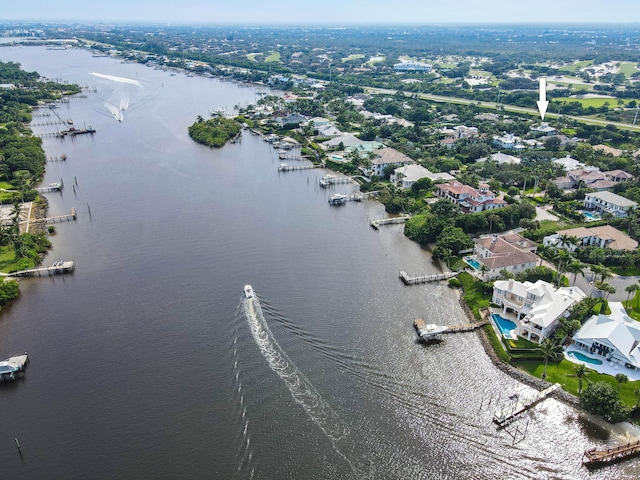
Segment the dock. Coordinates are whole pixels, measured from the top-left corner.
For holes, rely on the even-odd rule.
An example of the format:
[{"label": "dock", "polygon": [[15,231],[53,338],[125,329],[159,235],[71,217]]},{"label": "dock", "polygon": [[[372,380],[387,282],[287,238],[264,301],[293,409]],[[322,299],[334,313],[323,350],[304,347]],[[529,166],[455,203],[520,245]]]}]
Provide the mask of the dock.
[{"label": "dock", "polygon": [[281,172],[291,171],[302,170],[307,170],[311,169],[320,168],[320,165],[314,165],[316,164],[308,165],[288,165],[284,163],[283,163],[278,166],[278,171]]},{"label": "dock", "polygon": [[511,397],[512,401],[495,411],[493,420],[498,426],[500,428],[505,426],[512,422],[517,417],[534,406],[541,401],[545,399],[556,390],[562,387],[557,383],[539,392],[528,398],[521,398],[518,394]]},{"label": "dock", "polygon": [[[67,221],[77,220],[77,213],[75,208],[72,208],[70,214],[66,215],[62,215],[44,218],[29,220],[28,224],[42,224],[57,223]],[[19,222],[22,223],[27,223],[25,222]]]},{"label": "dock", "polygon": [[52,275],[68,273],[74,271],[75,266],[73,261],[58,261],[48,267],[41,267],[3,274],[2,275],[6,277],[22,277],[33,276]]},{"label": "dock", "polygon": [[479,322],[468,324],[462,324],[450,326],[448,328],[444,333],[457,333],[470,332],[475,330],[489,323],[488,318]]},{"label": "dock", "polygon": [[415,285],[450,279],[458,275],[458,272],[446,272],[438,274],[427,275],[411,277],[408,273],[404,271],[399,271],[399,277],[405,285]]},{"label": "dock", "polygon": [[614,463],[631,457],[640,454],[640,440],[636,440],[613,448],[603,449],[592,448],[584,451],[582,462],[586,467],[596,467]]},{"label": "dock", "polygon": [[96,132],[97,131],[90,126],[89,127],[81,129],[70,128],[69,130],[64,130],[57,132],[56,136],[60,137],[71,136],[86,134],[92,134]]},{"label": "dock", "polygon": [[35,189],[37,192],[42,193],[48,193],[60,191],[64,188],[64,184],[61,179],[61,182],[51,183],[46,187],[40,187]]},{"label": "dock", "polygon": [[404,224],[411,216],[406,214],[396,217],[391,217],[380,219],[374,219],[370,220],[370,226],[376,230],[379,230],[380,226],[384,225],[395,224]]},{"label": "dock", "polygon": [[328,174],[330,175],[325,175],[320,179],[319,184],[321,188],[327,188],[333,185],[355,183],[355,182],[352,178],[347,176],[342,177],[338,177]]},{"label": "dock", "polygon": [[346,203],[348,197],[345,195],[338,194],[334,194],[329,198],[328,203],[331,205],[341,205]]}]

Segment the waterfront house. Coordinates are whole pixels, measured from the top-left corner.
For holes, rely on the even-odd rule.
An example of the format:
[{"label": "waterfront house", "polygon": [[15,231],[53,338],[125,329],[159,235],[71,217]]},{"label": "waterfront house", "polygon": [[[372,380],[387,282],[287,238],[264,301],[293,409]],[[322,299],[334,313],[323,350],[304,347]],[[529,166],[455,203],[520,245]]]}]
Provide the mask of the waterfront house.
[{"label": "waterfront house", "polygon": [[625,250],[634,251],[638,246],[638,242],[633,239],[624,233],[609,225],[602,225],[602,226],[586,228],[582,227],[558,231],[557,233],[544,237],[543,242],[543,246],[553,246],[559,248],[564,248],[573,251],[578,246],[571,244],[563,244],[560,238],[561,236],[574,237],[578,239],[581,246],[593,246],[618,250]]},{"label": "waterfront house", "polygon": [[[587,356],[599,360],[600,364],[611,364],[615,370],[619,364],[634,372],[640,368],[640,323],[630,318],[620,302],[609,302],[611,315],[600,314],[591,316],[578,331],[574,334],[572,347],[585,352]],[[588,362],[587,366],[594,368],[598,362]]]},{"label": "waterfront house", "polygon": [[602,191],[585,194],[584,203],[585,208],[603,213],[609,213],[616,217],[626,217],[630,209],[637,207],[637,203],[619,195],[606,191]]},{"label": "waterfront house", "polygon": [[503,316],[514,321],[517,326],[518,335],[530,341],[539,343],[545,338],[550,336],[558,326],[561,318],[568,317],[570,308],[587,296],[577,287],[566,287],[556,288],[550,283],[540,280],[534,283],[528,282],[519,282],[511,278],[510,280],[497,280],[494,284],[492,303],[501,307]]},{"label": "waterfront house", "polygon": [[480,266],[480,272],[483,279],[492,279],[500,276],[502,269],[514,274],[535,267],[540,263],[540,257],[536,255],[537,245],[533,242],[518,234],[508,234],[499,236],[495,235],[485,236],[475,239],[474,244],[474,258]]},{"label": "waterfront house", "polygon": [[372,173],[380,177],[384,175],[385,168],[394,165],[400,166],[415,163],[413,160],[404,154],[392,148],[386,147],[374,151],[372,161],[371,159],[372,167]]}]

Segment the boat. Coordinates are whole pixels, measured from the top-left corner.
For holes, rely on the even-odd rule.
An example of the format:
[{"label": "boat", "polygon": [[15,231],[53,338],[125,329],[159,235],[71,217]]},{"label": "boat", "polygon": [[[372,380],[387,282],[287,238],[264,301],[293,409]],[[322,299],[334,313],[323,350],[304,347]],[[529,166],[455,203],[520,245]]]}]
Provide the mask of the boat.
[{"label": "boat", "polygon": [[6,360],[0,362],[0,380],[8,379],[15,380],[16,374],[24,370],[25,366],[28,361],[28,356],[26,352],[22,355],[18,355],[11,357]]},{"label": "boat", "polygon": [[341,205],[347,202],[347,195],[335,194],[329,198],[328,203],[331,205]]},{"label": "boat", "polygon": [[245,285],[244,290],[244,292],[245,298],[249,299],[254,297],[254,293],[252,289],[251,285]]},{"label": "boat", "polygon": [[438,335],[446,331],[450,327],[446,326],[442,326],[434,324],[428,324],[422,319],[416,319],[414,323],[419,335],[422,339],[428,339],[433,338]]},{"label": "boat", "polygon": [[324,176],[320,179],[319,184],[322,188],[326,188],[335,183],[335,176],[329,174]]}]

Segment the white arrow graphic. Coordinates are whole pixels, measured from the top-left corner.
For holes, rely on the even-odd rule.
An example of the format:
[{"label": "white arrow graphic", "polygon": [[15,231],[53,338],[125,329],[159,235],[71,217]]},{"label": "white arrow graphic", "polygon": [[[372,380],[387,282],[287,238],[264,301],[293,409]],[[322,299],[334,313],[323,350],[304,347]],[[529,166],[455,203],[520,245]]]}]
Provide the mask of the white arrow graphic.
[{"label": "white arrow graphic", "polygon": [[537,104],[542,120],[543,120],[548,107],[549,103],[546,99],[546,77],[539,77],[539,101],[538,99]]}]

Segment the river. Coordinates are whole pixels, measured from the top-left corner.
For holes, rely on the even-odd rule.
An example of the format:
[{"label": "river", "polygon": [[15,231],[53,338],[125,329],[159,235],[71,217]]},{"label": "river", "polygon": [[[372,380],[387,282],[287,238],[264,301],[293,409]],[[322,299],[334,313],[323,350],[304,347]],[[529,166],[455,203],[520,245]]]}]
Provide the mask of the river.
[{"label": "river", "polygon": [[[573,409],[551,398],[533,409],[517,424],[527,435],[518,442],[492,424],[494,406],[514,393],[529,394],[531,390],[493,367],[474,333],[455,334],[431,345],[418,344],[412,322],[418,315],[440,325],[465,322],[456,293],[444,284],[404,287],[397,277],[400,269],[416,274],[437,273],[428,252],[404,237],[400,225],[384,226],[378,233],[369,227],[368,218],[384,216],[384,208],[375,201],[328,206],[330,193],[350,193],[354,187],[340,185],[327,192],[317,186],[322,170],[279,173],[277,152],[259,138],[245,132],[242,141],[217,150],[197,145],[188,138],[187,127],[200,115],[207,118],[210,110],[255,102],[257,93],[246,85],[169,72],[110,58],[94,58],[84,50],[47,50],[42,47],[2,47],[0,59],[14,61],[49,78],[81,83],[93,91],[57,108],[61,119],[72,119],[77,128],[90,124],[98,132],[73,138],[43,140],[47,156],[68,155],[67,162],[48,162],[44,184],[64,179],[62,194],[48,194],[50,215],[63,215],[76,207],[78,221],[58,224],[46,264],[63,258],[77,263],[74,274],[22,280],[20,298],[0,314],[0,352],[6,356],[28,350],[31,360],[23,379],[0,385],[0,479],[214,478],[219,479],[347,479],[638,478],[640,466],[632,461],[589,474],[580,463],[584,448],[623,441],[590,425]],[[249,309],[242,299],[243,285],[251,283],[260,301]],[[22,455],[18,454],[13,438],[19,439]],[[33,127],[36,133],[57,127]]]}]

